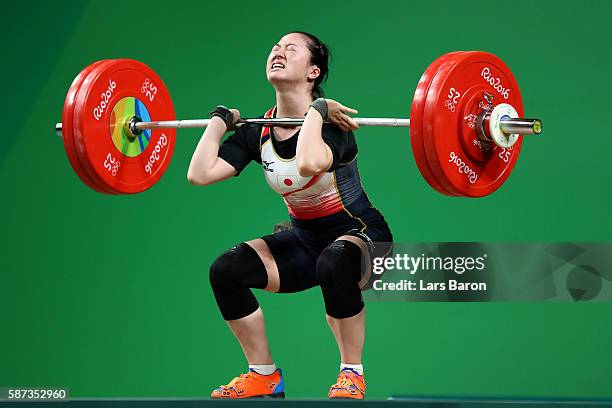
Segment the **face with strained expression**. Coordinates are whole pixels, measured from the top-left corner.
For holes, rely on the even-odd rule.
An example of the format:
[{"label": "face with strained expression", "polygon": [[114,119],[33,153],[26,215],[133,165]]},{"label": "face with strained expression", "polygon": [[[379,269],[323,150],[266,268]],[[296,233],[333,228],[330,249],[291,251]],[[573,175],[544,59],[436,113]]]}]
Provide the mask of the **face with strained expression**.
[{"label": "face with strained expression", "polygon": [[293,86],[303,84],[313,84],[315,79],[320,75],[320,69],[315,65],[310,64],[311,56],[308,48],[309,40],[301,34],[297,33],[290,33],[281,38],[278,43],[273,46],[267,60],[266,67],[266,73],[268,81],[279,91],[288,86]]}]

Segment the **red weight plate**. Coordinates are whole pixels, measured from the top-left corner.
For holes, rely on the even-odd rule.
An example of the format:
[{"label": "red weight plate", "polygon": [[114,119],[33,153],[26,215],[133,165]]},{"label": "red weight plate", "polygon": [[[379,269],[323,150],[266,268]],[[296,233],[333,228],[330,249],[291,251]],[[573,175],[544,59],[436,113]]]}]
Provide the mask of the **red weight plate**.
[{"label": "red weight plate", "polygon": [[[78,160],[86,174],[92,181],[102,189],[104,193],[111,194],[121,194],[121,192],[113,188],[109,185],[94,172],[91,171],[88,158],[82,154],[82,149],[79,145],[80,141],[77,137],[78,128],[77,125],[77,119],[78,111],[82,111],[82,106],[78,105],[79,101],[87,97],[81,93],[90,91],[91,81],[96,75],[114,64],[116,60],[105,60],[89,71],[83,80],[75,99],[73,117],[73,137]],[[77,105],[80,108],[77,110]]]},{"label": "red weight plate", "polygon": [[176,129],[161,129],[145,130],[136,138],[130,138],[125,126],[131,117],[138,116],[144,121],[175,120],[175,111],[168,91],[159,76],[145,64],[134,60],[125,59],[112,61],[109,65],[101,66],[91,72],[84,81],[78,96],[74,115],[77,152],[82,160],[83,166],[92,179],[119,193],[137,193],[146,190],[158,181],[168,167],[174,149]]},{"label": "red weight plate", "polygon": [[423,74],[416,88],[412,103],[410,114],[410,138],[414,157],[420,172],[427,183],[437,191],[446,195],[454,195],[441,185],[434,175],[428,162],[427,159],[423,142],[423,132],[422,128],[424,107],[428,90],[432,80],[440,67],[446,60],[462,52],[452,52],[443,55],[432,62]]},{"label": "red weight plate", "polygon": [[[440,179],[436,174],[433,168],[436,164],[431,162],[431,158],[427,154],[426,143],[426,139],[430,133],[430,120],[426,122],[425,119],[425,110],[422,116],[423,120],[422,133],[423,146],[428,164],[433,176],[448,193],[449,195],[456,196],[465,196],[462,193],[454,188],[444,178]],[[442,64],[434,75],[430,83],[430,87],[436,77],[443,73],[448,72],[449,67],[454,66],[459,58],[464,54],[471,51],[463,51],[452,56],[444,60]],[[430,93],[430,90],[428,89],[423,108],[426,106],[427,97]]]},{"label": "red weight plate", "polygon": [[512,148],[502,148],[492,143],[482,143],[474,130],[475,119],[488,103],[486,95],[493,96],[493,105],[507,103],[515,107],[519,115],[523,117],[523,106],[519,87],[512,73],[502,60],[491,54],[478,51],[463,53],[453,61],[448,61],[441,67],[431,83],[426,102],[423,118],[425,151],[433,172],[442,185],[455,194],[471,197],[481,197],[490,194],[499,188],[508,177],[515,164],[521,149],[522,137]]},{"label": "red weight plate", "polygon": [[73,121],[74,103],[79,89],[86,76],[97,66],[105,60],[92,63],[83,69],[74,79],[67,93],[62,114],[62,137],[65,149],[70,163],[74,171],[83,182],[92,189],[101,193],[107,193],[102,188],[94,183],[92,179],[88,176],[80,162],[76,150],[73,137]]},{"label": "red weight plate", "polygon": [[436,111],[431,109],[427,109],[427,102],[429,95],[436,94],[439,92],[439,79],[447,75],[451,68],[457,64],[458,57],[474,51],[466,51],[451,58],[447,58],[438,69],[431,81],[425,99],[422,118],[423,118],[423,146],[425,151],[425,155],[433,175],[443,188],[448,191],[452,196],[466,196],[450,184],[446,178],[437,176],[435,169],[440,168],[440,163],[436,162],[438,157],[433,156],[427,151],[427,147],[431,142],[432,121],[435,116]]}]

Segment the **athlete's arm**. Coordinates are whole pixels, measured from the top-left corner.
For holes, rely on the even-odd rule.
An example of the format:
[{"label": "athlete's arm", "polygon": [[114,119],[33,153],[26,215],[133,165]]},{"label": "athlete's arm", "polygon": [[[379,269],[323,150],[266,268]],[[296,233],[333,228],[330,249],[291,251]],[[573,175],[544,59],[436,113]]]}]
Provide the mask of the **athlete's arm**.
[{"label": "athlete's arm", "polygon": [[[193,154],[188,171],[187,178],[191,184],[200,186],[209,185],[226,179],[238,173],[235,168],[224,160],[219,158],[218,155],[221,140],[227,129],[226,123],[220,118],[215,116],[211,120],[209,124],[206,128]],[[239,112],[232,109],[235,124],[240,117]]]},{"label": "athlete's arm", "polygon": [[[319,111],[311,106],[306,116],[299,135],[296,150],[296,159],[300,175],[304,177],[311,176],[325,172],[332,166],[333,160],[333,154],[329,146],[323,140],[322,136],[323,118]],[[354,130],[358,128],[357,123],[346,114],[350,113],[359,113],[355,110],[347,107],[331,99],[326,99],[327,105],[327,120],[344,130]]]}]

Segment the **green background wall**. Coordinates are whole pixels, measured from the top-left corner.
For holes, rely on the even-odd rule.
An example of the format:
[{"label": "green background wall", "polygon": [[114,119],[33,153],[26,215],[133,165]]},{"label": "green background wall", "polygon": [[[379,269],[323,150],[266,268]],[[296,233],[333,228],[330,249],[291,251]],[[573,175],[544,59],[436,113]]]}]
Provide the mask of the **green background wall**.
[{"label": "green background wall", "polygon": [[[543,118],[545,133],[525,141],[517,167],[505,185],[494,195],[479,200],[450,198],[434,193],[421,178],[413,160],[407,130],[367,128],[357,132],[363,183],[375,205],[383,211],[399,241],[610,241],[612,237],[611,199],[612,141],[610,130],[612,56],[610,52],[612,3],[604,1],[472,2],[445,1],[311,2],[272,1],[180,2],[89,1],[48,4],[10,3],[0,15],[3,131],[0,141],[0,386],[68,386],[75,397],[207,397],[212,387],[226,382],[247,367],[239,347],[220,316],[208,282],[208,268],[215,257],[233,244],[269,233],[274,223],[287,218],[282,200],[268,189],[255,165],[239,177],[211,187],[191,187],[185,176],[200,130],[180,130],[172,165],[159,184],[137,196],[104,196],[87,189],[73,173],[52,125],[60,119],[64,95],[75,74],[96,59],[126,57],[142,60],[158,72],[171,91],[179,118],[203,117],[217,103],[238,107],[246,117],[258,115],[274,103],[274,93],[265,78],[264,65],[268,50],[284,32],[296,29],[314,32],[330,45],[334,56],[326,95],[358,108],[363,116],[407,116],[414,89],[423,70],[435,57],[452,50],[482,49],[500,55],[513,70],[522,90],[526,113]],[[612,309],[610,304],[530,303],[369,303],[365,356],[369,398],[384,398],[392,394],[612,397]],[[339,359],[333,338],[326,325],[321,294],[317,288],[300,294],[284,295],[256,292],[269,324],[269,337],[276,363],[284,369],[289,397],[324,397],[337,372]]]}]

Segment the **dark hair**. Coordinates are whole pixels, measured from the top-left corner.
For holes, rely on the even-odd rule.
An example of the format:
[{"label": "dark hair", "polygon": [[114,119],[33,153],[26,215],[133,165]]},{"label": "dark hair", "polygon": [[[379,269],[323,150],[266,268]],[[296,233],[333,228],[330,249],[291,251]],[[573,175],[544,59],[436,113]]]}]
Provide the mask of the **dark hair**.
[{"label": "dark hair", "polygon": [[286,34],[296,33],[305,36],[308,40],[308,48],[311,55],[310,63],[313,65],[317,65],[321,72],[319,76],[315,79],[312,94],[313,98],[316,99],[324,96],[324,92],[321,85],[327,78],[329,74],[329,61],[331,56],[329,48],[318,38],[314,35],[303,31],[293,31]]}]

